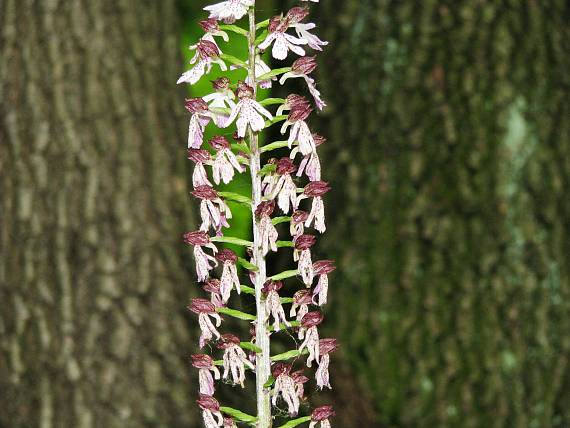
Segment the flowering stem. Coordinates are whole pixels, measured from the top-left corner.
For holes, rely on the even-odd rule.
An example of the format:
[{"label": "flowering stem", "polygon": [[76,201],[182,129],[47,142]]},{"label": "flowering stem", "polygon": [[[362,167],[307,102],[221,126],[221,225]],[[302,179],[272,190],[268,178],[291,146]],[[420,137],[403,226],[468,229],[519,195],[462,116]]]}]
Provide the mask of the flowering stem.
[{"label": "flowering stem", "polygon": [[[253,262],[258,269],[255,275],[255,292],[257,320],[256,325],[256,344],[262,351],[256,355],[256,387],[257,409],[257,428],[270,428],[272,424],[270,393],[270,389],[264,386],[270,377],[271,371],[270,348],[270,336],[265,322],[267,315],[262,289],[266,280],[266,262],[262,248],[261,235],[259,231],[259,223],[255,214],[256,207],[262,202],[262,181],[259,172],[261,168],[260,152],[257,136],[250,127],[248,130],[250,155],[250,172],[252,183],[252,205],[251,203],[254,241],[253,248]],[[249,35],[248,39],[249,59],[248,76],[256,94],[257,88],[255,72],[256,54],[256,37],[255,4],[248,10],[249,26]]]}]

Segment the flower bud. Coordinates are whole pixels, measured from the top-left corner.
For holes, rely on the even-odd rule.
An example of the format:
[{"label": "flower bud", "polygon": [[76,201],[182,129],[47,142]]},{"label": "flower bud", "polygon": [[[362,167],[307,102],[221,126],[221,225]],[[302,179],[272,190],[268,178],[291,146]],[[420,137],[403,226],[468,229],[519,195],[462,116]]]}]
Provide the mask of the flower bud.
[{"label": "flower bud", "polygon": [[293,8],[289,10],[286,16],[286,18],[289,22],[291,24],[296,24],[302,22],[309,14],[309,8],[307,7],[293,7]]},{"label": "flower bud", "polygon": [[208,40],[202,39],[197,44],[197,50],[199,54],[202,59],[214,58],[219,56],[220,52],[216,44]]},{"label": "flower bud", "polygon": [[305,234],[297,237],[295,241],[295,248],[300,251],[308,249],[312,247],[316,242],[316,237],[312,235],[310,235]]},{"label": "flower bud", "polygon": [[198,97],[198,98],[185,99],[185,108],[192,113],[201,113],[207,111],[208,111],[208,104],[203,99]]},{"label": "flower bud", "polygon": [[297,210],[293,213],[292,217],[292,221],[296,224],[304,223],[308,218],[309,217],[309,213],[305,211],[299,210]]},{"label": "flower bud", "polygon": [[319,260],[321,261],[317,261],[313,262],[313,268],[316,275],[321,275],[328,274],[337,269],[334,265],[334,260]]},{"label": "flower bud", "polygon": [[308,328],[312,327],[317,326],[323,322],[324,316],[321,312],[317,311],[312,311],[304,315],[301,321],[301,325],[304,327]]},{"label": "flower bud", "polygon": [[219,197],[216,191],[210,186],[206,185],[201,185],[203,186],[197,186],[193,192],[191,192],[192,195],[200,199],[209,200],[214,200],[218,198],[220,198]]},{"label": "flower bud", "polygon": [[265,215],[266,216],[271,216],[273,213],[276,205],[274,200],[269,200],[271,201],[264,201],[260,203],[257,207],[255,213],[256,218],[260,218]]},{"label": "flower bud", "polygon": [[209,161],[211,157],[210,153],[206,150],[202,149],[194,149],[190,148],[187,152],[187,158],[192,161],[196,163],[201,163]]},{"label": "flower bud", "polygon": [[305,75],[309,75],[311,73],[315,70],[317,66],[316,57],[310,57],[306,56],[298,59],[292,64],[292,71],[297,74]]},{"label": "flower bud", "polygon": [[227,139],[223,136],[216,136],[209,140],[209,144],[216,150],[218,151],[223,149],[227,149],[231,147],[230,144]]},{"label": "flower bud", "polygon": [[216,259],[222,262],[230,262],[234,264],[238,261],[238,256],[232,250],[228,249],[222,249],[215,255]]},{"label": "flower bud", "polygon": [[217,91],[223,91],[229,89],[230,83],[230,79],[226,77],[221,77],[211,82],[212,83],[213,89]]},{"label": "flower bud", "polygon": [[289,374],[292,368],[292,366],[288,364],[280,362],[277,362],[272,366],[271,371],[274,378],[276,378],[281,375],[285,374]]},{"label": "flower bud", "polygon": [[218,31],[219,31],[219,26],[217,21],[214,17],[209,19],[203,20],[199,22],[200,27],[207,33],[214,33]]},{"label": "flower bud", "polygon": [[189,245],[202,246],[209,244],[210,240],[209,236],[206,232],[200,231],[195,231],[191,232],[188,232],[183,235],[183,239],[185,243]]},{"label": "flower bud", "polygon": [[306,185],[303,193],[309,197],[318,197],[322,196],[328,192],[331,188],[328,182],[320,181],[314,181]]},{"label": "flower bud", "polygon": [[236,336],[232,334],[226,334],[222,335],[219,342],[216,346],[220,349],[226,349],[235,346],[239,346],[240,344],[240,339]]},{"label": "flower bud", "polygon": [[215,313],[216,309],[213,303],[208,300],[200,298],[193,298],[190,305],[186,307],[192,312],[198,314],[204,313],[206,314],[211,313]]},{"label": "flower bud", "polygon": [[331,405],[325,405],[327,406],[322,406],[317,408],[313,410],[311,417],[311,421],[319,422],[330,418],[331,417],[335,416],[335,413]]},{"label": "flower bud", "polygon": [[279,291],[283,286],[283,282],[281,281],[276,281],[269,279],[264,284],[262,291],[265,295],[272,291]]},{"label": "flower bud", "polygon": [[219,412],[220,408],[219,402],[214,398],[210,396],[200,394],[200,399],[196,401],[199,406],[202,410],[208,410],[216,412]]},{"label": "flower bud", "polygon": [[277,165],[276,171],[278,175],[292,174],[296,172],[297,171],[297,167],[290,158],[286,157],[285,157],[278,160]]},{"label": "flower bud", "polygon": [[211,368],[214,364],[214,361],[211,356],[210,356],[206,354],[197,354],[191,356],[192,362],[192,366],[199,369],[207,369]]},{"label": "flower bud", "polygon": [[339,345],[336,338],[326,338],[324,339],[320,339],[319,344],[319,351],[321,355],[329,354],[330,353],[336,351],[339,347]]}]

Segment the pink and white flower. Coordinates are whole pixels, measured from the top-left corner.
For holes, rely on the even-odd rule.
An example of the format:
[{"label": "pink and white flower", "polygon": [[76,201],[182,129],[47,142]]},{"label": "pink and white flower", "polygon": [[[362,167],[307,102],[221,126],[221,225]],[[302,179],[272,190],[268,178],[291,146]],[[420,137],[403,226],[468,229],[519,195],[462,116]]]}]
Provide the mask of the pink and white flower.
[{"label": "pink and white flower", "polygon": [[212,186],[208,178],[207,173],[205,169],[204,164],[211,162],[211,157],[210,153],[206,150],[200,149],[194,149],[190,148],[187,152],[187,158],[195,162],[195,166],[192,177],[193,187],[195,188],[199,186]]},{"label": "pink and white flower", "polygon": [[194,57],[190,60],[190,64],[195,66],[189,70],[182,74],[180,78],[178,79],[177,84],[186,83],[193,85],[199,81],[203,75],[210,73],[213,63],[218,64],[222,71],[226,71],[227,67],[224,61],[220,58],[221,52],[212,37],[210,40],[203,38],[195,45],[190,46],[190,50],[196,50]]},{"label": "pink and white flower", "polygon": [[197,186],[191,194],[197,198],[201,199],[200,211],[202,222],[200,230],[207,232],[212,227],[216,232],[220,231],[222,227],[230,227],[226,220],[233,218],[230,209],[224,201],[212,187],[205,185],[205,186]]},{"label": "pink and white flower", "polygon": [[308,7],[294,7],[287,13],[286,18],[289,22],[289,28],[295,28],[297,35],[300,39],[305,40],[310,47],[315,50],[322,51],[321,46],[327,46],[328,42],[322,40],[317,36],[308,31],[316,28],[316,24],[312,23],[301,23],[308,16],[309,12]]},{"label": "pink and white flower", "polygon": [[270,121],[273,117],[270,112],[263,107],[254,99],[255,95],[253,88],[242,81],[238,86],[237,95],[240,101],[237,104],[233,109],[226,123],[225,127],[227,127],[237,119],[237,131],[238,137],[242,138],[245,137],[247,126],[249,125],[253,132],[258,132],[265,127],[265,121],[263,118],[264,115]]},{"label": "pink and white flower", "polygon": [[210,278],[203,284],[202,289],[210,294],[210,301],[217,307],[221,307],[226,306],[222,300],[220,289],[220,280],[215,278]]},{"label": "pink and white flower", "polygon": [[203,145],[203,135],[206,125],[215,117],[214,113],[210,112],[208,104],[201,98],[193,98],[185,100],[185,108],[192,113],[192,115],[189,123],[188,140],[188,147],[198,149]]},{"label": "pink and white flower", "polygon": [[312,413],[311,418],[311,422],[308,428],[316,428],[319,423],[321,428],[331,428],[331,425],[329,419],[336,415],[332,407],[328,405],[326,406],[322,406],[315,409]]},{"label": "pink and white flower", "polygon": [[324,317],[322,313],[317,311],[309,312],[301,319],[301,327],[299,331],[299,339],[305,339],[299,348],[300,353],[305,347],[310,352],[306,362],[307,367],[311,367],[313,361],[320,362],[319,334],[318,331],[317,326],[322,323]]},{"label": "pink and white flower", "polygon": [[214,360],[209,355],[203,354],[197,354],[191,356],[193,368],[194,367],[199,369],[199,386],[200,394],[208,396],[213,396],[215,392],[214,382],[214,375],[216,380],[220,380],[220,371],[214,364]]},{"label": "pink and white flower", "polygon": [[215,256],[218,250],[215,245],[211,242],[209,237],[206,232],[202,231],[186,232],[183,238],[185,243],[194,247],[194,254],[196,265],[196,270],[198,281],[203,281],[207,279],[209,275],[209,271],[213,269],[217,264],[215,257],[207,254],[204,252],[203,247],[210,248]]},{"label": "pink and white flower", "polygon": [[277,198],[277,203],[279,207],[284,213],[288,213],[291,209],[295,210],[297,207],[297,187],[290,175],[295,173],[297,169],[296,165],[288,158],[282,158],[277,161],[276,172],[279,178],[273,186],[266,187],[266,191],[271,193],[267,196],[271,199]]},{"label": "pink and white flower", "polygon": [[317,63],[315,57],[303,57],[294,62],[290,71],[284,74],[280,79],[279,83],[282,85],[290,78],[302,78],[306,81],[309,91],[313,97],[319,110],[323,110],[326,104],[321,97],[320,91],[317,90],[315,80],[308,75],[317,68]]},{"label": "pink and white flower", "polygon": [[[314,151],[304,156],[300,164],[297,172],[297,176],[301,177],[304,172],[310,181],[321,181],[321,166],[319,157],[316,151]],[[313,135],[313,139],[317,148],[326,142],[326,139],[318,134],[314,133]],[[295,159],[296,156],[299,152],[298,147],[294,147],[290,155],[291,159]]]},{"label": "pink and white flower", "polygon": [[280,331],[280,324],[283,323],[288,327],[292,326],[286,318],[285,312],[282,306],[278,291],[283,287],[283,283],[279,281],[268,280],[264,285],[262,291],[265,296],[265,304],[268,315],[268,321],[271,315],[274,319],[274,331],[276,332]]},{"label": "pink and white flower", "polygon": [[291,378],[294,380],[297,394],[299,398],[301,401],[305,400],[304,393],[304,384],[308,382],[310,379],[306,376],[304,374],[302,370],[299,370],[290,374]]},{"label": "pink and white flower", "polygon": [[261,244],[263,255],[266,255],[270,250],[274,252],[277,251],[277,247],[276,243],[278,239],[278,233],[271,220],[271,216],[275,208],[275,201],[273,200],[261,202],[256,209],[255,214],[259,220],[257,232],[259,234],[258,238],[261,242]]},{"label": "pink and white flower", "polygon": [[230,144],[226,138],[222,136],[216,136],[209,141],[209,143],[217,152],[214,159],[212,167],[213,179],[216,184],[219,184],[222,180],[226,185],[234,178],[234,170],[240,173],[244,172],[245,170],[240,164],[235,154],[232,152]]},{"label": "pink and white flower", "polygon": [[203,37],[203,39],[214,41],[214,37],[221,37],[225,42],[229,42],[229,37],[227,33],[219,29],[219,25],[217,20],[213,18],[209,18],[199,22],[200,27],[203,29],[206,34]]},{"label": "pink and white flower", "polygon": [[210,396],[201,394],[199,400],[196,401],[202,411],[203,420],[206,428],[215,428],[223,426],[223,416],[220,411],[220,406],[218,401],[214,398]]},{"label": "pink and white flower", "polygon": [[269,21],[268,29],[269,33],[265,40],[259,45],[259,49],[266,50],[273,42],[272,54],[273,58],[280,60],[286,59],[289,49],[300,56],[305,56],[305,50],[299,46],[301,45],[306,45],[307,41],[293,36],[286,33],[289,26],[289,22],[287,19],[280,16],[275,16]]},{"label": "pink and white flower", "polygon": [[240,385],[243,389],[245,378],[245,368],[246,366],[253,370],[255,367],[248,359],[246,354],[240,346],[240,339],[236,336],[232,334],[224,334],[221,338],[221,340],[217,347],[224,350],[223,361],[223,365],[224,369],[223,378],[227,379],[231,373],[233,383]]},{"label": "pink and white flower", "polygon": [[281,134],[284,134],[292,124],[288,140],[289,149],[296,140],[299,144],[299,150],[304,156],[316,151],[315,143],[311,132],[305,120],[308,118],[312,111],[312,109],[309,105],[299,103],[292,106],[292,107],[287,119],[281,127]]},{"label": "pink and white flower", "polygon": [[241,294],[241,287],[237,271],[236,263],[238,259],[237,255],[231,249],[221,249],[216,256],[217,260],[223,263],[223,270],[220,281],[220,293],[222,298],[222,302],[225,303],[229,300],[232,289],[235,287],[238,293]]},{"label": "pink and white flower", "polygon": [[[201,334],[199,341],[200,348],[203,348],[209,341],[215,337],[219,339],[221,336],[217,329],[221,324],[222,320],[220,316],[216,311],[215,305],[206,299],[198,298],[193,298],[188,308],[191,311],[198,314],[198,318]],[[215,320],[216,325],[213,324],[210,317]]]},{"label": "pink and white flower", "polygon": [[293,302],[290,311],[290,317],[296,316],[296,320],[300,322],[303,318],[309,311],[309,306],[312,302],[312,294],[310,289],[303,289],[296,292],[293,297]]},{"label": "pink and white flower", "polygon": [[305,227],[310,227],[314,222],[314,228],[321,233],[324,233],[326,230],[324,210],[324,203],[322,197],[325,194],[331,189],[328,183],[323,181],[311,181],[305,188],[302,194],[298,197],[297,203],[306,198],[313,198],[311,211],[305,223]]},{"label": "pink and white flower", "polygon": [[292,366],[284,363],[275,363],[272,368],[272,374],[275,379],[274,387],[272,393],[272,404],[276,406],[279,394],[288,405],[288,413],[291,415],[296,415],[299,410],[300,402],[296,385],[294,380],[290,375]]},{"label": "pink and white flower", "polygon": [[226,77],[221,77],[212,82],[214,92],[203,97],[204,101],[208,103],[210,109],[217,109],[214,118],[215,125],[221,128],[225,127],[225,125],[230,115],[219,111],[225,109],[232,109],[236,106],[234,101],[235,97],[234,93],[230,88],[230,80]]},{"label": "pink and white flower", "polygon": [[255,0],[227,0],[216,4],[204,7],[204,10],[209,11],[210,13],[209,17],[230,24],[246,15],[249,7],[255,5]]},{"label": "pink and white flower", "polygon": [[[314,274],[319,276],[317,285],[314,290],[313,295],[313,303],[317,305],[322,306],[327,303],[328,287],[328,274],[332,272],[336,269],[333,260],[321,260],[313,263]],[[318,301],[316,300],[318,297]]]},{"label": "pink and white flower", "polygon": [[336,339],[332,338],[327,338],[325,339],[320,339],[319,344],[320,359],[319,366],[315,374],[317,385],[321,390],[325,387],[331,389],[329,372],[330,356],[329,354],[335,351],[339,346]]},{"label": "pink and white flower", "polygon": [[298,262],[298,271],[301,276],[304,283],[307,287],[311,287],[314,276],[314,269],[313,267],[310,248],[316,243],[316,236],[304,234],[297,237],[294,242],[295,247],[293,252],[294,260]]},{"label": "pink and white flower", "polygon": [[304,234],[304,222],[309,218],[309,213],[301,210],[297,210],[291,215],[290,228],[290,234],[294,239],[299,236]]}]

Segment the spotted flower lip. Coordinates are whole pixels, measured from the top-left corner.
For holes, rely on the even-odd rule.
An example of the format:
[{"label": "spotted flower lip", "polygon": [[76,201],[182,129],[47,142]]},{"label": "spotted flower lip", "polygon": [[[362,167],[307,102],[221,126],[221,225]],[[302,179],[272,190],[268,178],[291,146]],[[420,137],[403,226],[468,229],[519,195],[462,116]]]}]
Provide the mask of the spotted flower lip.
[{"label": "spotted flower lip", "polygon": [[271,201],[264,201],[260,203],[257,207],[255,211],[255,215],[258,219],[259,218],[263,216],[271,216],[273,213],[276,205],[274,200],[269,200]]},{"label": "spotted flower lip", "polygon": [[317,67],[316,57],[312,56],[313,57],[305,56],[307,57],[302,57],[298,59],[293,63],[291,68],[293,72],[304,75],[308,75],[312,73]]},{"label": "spotted flower lip", "polygon": [[334,265],[334,260],[319,260],[321,261],[317,261],[313,262],[313,267],[316,275],[325,275],[330,273],[336,270],[336,268]]},{"label": "spotted flower lip", "polygon": [[207,314],[216,313],[216,309],[215,305],[208,300],[201,298],[193,298],[190,305],[187,308],[192,312],[198,314]]},{"label": "spotted flower lip", "polygon": [[301,121],[305,121],[309,117],[313,110],[309,105],[296,104],[292,107],[287,119],[289,122],[293,123]]},{"label": "spotted flower lip", "polygon": [[186,99],[185,102],[185,108],[192,113],[199,113],[203,112],[208,111],[208,105],[206,101],[202,98],[198,97],[199,98],[194,98]]},{"label": "spotted flower lip", "polygon": [[321,355],[325,355],[335,351],[338,349],[340,345],[338,343],[337,339],[333,338],[323,338],[325,339],[320,339],[319,344],[319,351]]},{"label": "spotted flower lip", "polygon": [[220,349],[226,349],[233,346],[239,346],[241,341],[238,337],[232,334],[225,334],[221,336],[220,340],[216,346]]},{"label": "spotted flower lip", "polygon": [[276,378],[279,376],[284,374],[287,375],[289,374],[292,368],[293,367],[289,364],[284,363],[280,362],[277,362],[272,366],[271,371],[274,378]]},{"label": "spotted flower lip", "polygon": [[219,25],[217,20],[213,18],[209,18],[198,22],[200,26],[206,33],[213,33],[219,31]]},{"label": "spotted flower lip", "polygon": [[301,321],[302,326],[308,328],[317,326],[322,323],[323,319],[324,321],[324,316],[321,312],[317,311],[312,311],[304,315]]},{"label": "spotted flower lip", "polygon": [[200,246],[204,246],[210,243],[210,239],[208,234],[203,231],[194,231],[192,232],[188,232],[183,235],[184,242],[189,245]]},{"label": "spotted flower lip", "polygon": [[218,194],[211,186],[203,185],[195,188],[195,189],[191,194],[196,197],[200,199],[207,200],[214,200],[219,198]]},{"label": "spotted flower lip", "polygon": [[270,279],[265,282],[265,283],[262,289],[263,294],[267,294],[272,291],[279,291],[283,286],[283,282],[281,281],[275,281]]},{"label": "spotted flower lip", "polygon": [[322,181],[314,181],[306,185],[304,189],[304,194],[309,197],[320,197],[327,193],[331,188],[328,182]]},{"label": "spotted flower lip", "polygon": [[192,362],[192,366],[196,368],[203,369],[209,369],[214,366],[214,361],[212,357],[206,354],[196,354],[191,356]]},{"label": "spotted flower lip", "polygon": [[303,289],[296,292],[293,297],[294,301],[297,305],[308,305],[312,303],[312,293],[310,289]]},{"label": "spotted flower lip", "polygon": [[309,249],[310,248],[315,244],[317,239],[314,235],[309,235],[305,234],[296,238],[295,243],[295,248],[300,251]]},{"label": "spotted flower lip", "polygon": [[311,416],[311,420],[317,422],[319,422],[330,418],[336,415],[335,414],[335,413],[332,406],[328,405],[326,405],[314,409]]},{"label": "spotted flower lip", "polygon": [[229,262],[234,264],[238,261],[238,256],[232,250],[228,249],[222,249],[217,253],[215,257],[220,261],[223,262]]},{"label": "spotted flower lip", "polygon": [[187,158],[192,161],[196,163],[200,163],[199,162],[203,163],[211,160],[211,156],[209,152],[207,150],[201,149],[197,149],[189,148],[187,151]]},{"label": "spotted flower lip", "polygon": [[305,211],[300,210],[296,210],[293,214],[292,217],[292,221],[295,223],[303,223],[308,219],[309,215],[309,213]]},{"label": "spotted flower lip", "polygon": [[290,24],[295,24],[303,21],[309,14],[309,8],[305,6],[306,7],[294,7],[289,10],[286,15],[286,18]]},{"label": "spotted flower lip", "polygon": [[220,280],[215,278],[209,278],[203,285],[202,287],[204,291],[212,293],[219,293],[220,291]]},{"label": "spotted flower lip", "polygon": [[277,174],[282,175],[289,174],[293,174],[297,171],[297,167],[290,158],[286,157],[288,158],[282,158],[278,160],[276,170]]},{"label": "spotted flower lip", "polygon": [[219,412],[220,408],[220,405],[218,401],[214,398],[206,395],[200,394],[200,398],[196,401],[199,406],[202,410],[207,410],[217,412]]}]

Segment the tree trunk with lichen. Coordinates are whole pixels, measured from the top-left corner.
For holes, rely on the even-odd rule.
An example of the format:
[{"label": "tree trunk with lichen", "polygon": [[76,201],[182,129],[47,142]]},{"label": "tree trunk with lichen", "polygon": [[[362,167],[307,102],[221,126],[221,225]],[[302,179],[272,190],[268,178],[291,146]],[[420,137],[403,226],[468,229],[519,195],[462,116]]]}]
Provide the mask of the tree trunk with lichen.
[{"label": "tree trunk with lichen", "polygon": [[182,150],[185,120],[179,105],[184,93],[175,93],[173,83],[181,67],[174,0],[142,4],[132,0],[110,1],[34,1],[3,0],[0,4],[0,260],[0,427],[159,427],[196,426],[190,372],[186,359],[189,344],[194,342],[184,318],[192,277],[176,248],[183,249],[178,237],[191,225]]},{"label": "tree trunk with lichen", "polygon": [[378,427],[570,427],[567,402],[570,389],[570,198],[570,129],[568,31],[569,7],[567,1],[435,1],[323,1],[319,23],[331,44],[319,67],[322,90],[328,96],[329,108],[318,126],[330,135],[323,162],[337,170],[325,177],[332,182],[326,255],[339,254],[339,271],[334,279],[334,316],[343,334],[343,354],[372,394],[379,414]]}]

